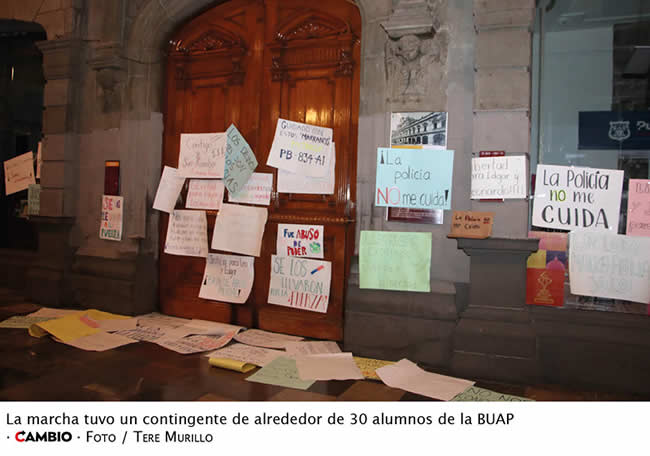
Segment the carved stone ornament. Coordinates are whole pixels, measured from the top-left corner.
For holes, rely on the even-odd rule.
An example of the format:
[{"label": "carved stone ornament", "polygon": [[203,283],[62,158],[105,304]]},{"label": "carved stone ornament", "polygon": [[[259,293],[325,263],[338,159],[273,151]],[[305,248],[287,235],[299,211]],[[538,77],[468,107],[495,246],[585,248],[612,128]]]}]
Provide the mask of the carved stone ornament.
[{"label": "carved stone ornament", "polygon": [[388,21],[381,24],[388,36],[385,52],[386,79],[390,102],[405,104],[412,102],[419,102],[426,98],[436,105],[445,107],[446,103],[446,86],[448,35],[442,23],[442,13],[445,9],[445,0],[400,0]]},{"label": "carved stone ornament", "polygon": [[122,95],[124,90],[126,77],[126,70],[124,61],[120,58],[121,50],[119,43],[111,42],[96,45],[92,49],[92,57],[89,62],[91,67],[96,73],[96,79],[98,91],[97,95],[99,104],[102,112],[106,114],[120,111],[122,107]]}]

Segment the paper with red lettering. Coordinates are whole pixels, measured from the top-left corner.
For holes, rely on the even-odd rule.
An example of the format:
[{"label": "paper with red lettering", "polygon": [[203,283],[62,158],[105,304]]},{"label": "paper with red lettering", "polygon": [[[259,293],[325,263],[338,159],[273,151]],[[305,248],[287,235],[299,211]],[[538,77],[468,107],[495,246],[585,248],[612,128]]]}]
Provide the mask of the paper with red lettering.
[{"label": "paper with red lettering", "polygon": [[122,236],[123,212],[123,197],[108,195],[103,195],[99,237],[102,239],[120,241]]},{"label": "paper with red lettering", "polygon": [[191,179],[190,178],[186,204],[186,208],[216,210],[220,209],[223,202],[224,188],[224,184],[222,180],[206,179]]},{"label": "paper with red lettering", "polygon": [[627,229],[626,234],[632,236],[639,236],[650,237],[650,180],[646,179],[629,179],[628,205],[627,220]]},{"label": "paper with red lettering", "polygon": [[180,141],[179,166],[178,167],[179,175],[183,177],[206,178],[224,178],[226,142],[227,137],[225,133],[202,133],[200,134],[181,134]]},{"label": "paper with red lettering", "polygon": [[31,151],[4,162],[5,186],[5,194],[8,195],[27,189],[31,184],[35,184],[33,157],[33,153]]},{"label": "paper with red lettering", "polygon": [[267,173],[253,173],[246,183],[245,183],[240,191],[236,193],[228,193],[228,201],[232,203],[243,203],[259,205],[269,205],[270,203],[271,192],[273,191],[273,174]]},{"label": "paper with red lettering", "polygon": [[268,303],[304,310],[323,313],[327,312],[330,291],[331,271],[331,263],[327,261],[272,255],[271,274],[268,299]]},{"label": "paper with red lettering", "polygon": [[277,254],[281,256],[298,256],[316,258],[323,258],[323,250],[324,229],[323,225],[278,224],[277,239]]}]

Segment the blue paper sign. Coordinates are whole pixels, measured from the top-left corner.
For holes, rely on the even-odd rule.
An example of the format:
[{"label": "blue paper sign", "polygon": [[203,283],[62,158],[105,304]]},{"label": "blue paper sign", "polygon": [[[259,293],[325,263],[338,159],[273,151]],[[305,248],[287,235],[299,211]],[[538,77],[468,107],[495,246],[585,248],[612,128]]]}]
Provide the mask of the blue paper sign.
[{"label": "blue paper sign", "polygon": [[249,179],[258,164],[254,154],[247,142],[234,125],[231,124],[226,132],[227,136],[227,140],[224,171],[224,184],[230,193],[236,193],[241,190],[244,185]]},{"label": "blue paper sign", "polygon": [[397,207],[423,209],[450,209],[452,186],[454,150],[419,149],[377,148],[377,167],[375,205],[386,207]]}]

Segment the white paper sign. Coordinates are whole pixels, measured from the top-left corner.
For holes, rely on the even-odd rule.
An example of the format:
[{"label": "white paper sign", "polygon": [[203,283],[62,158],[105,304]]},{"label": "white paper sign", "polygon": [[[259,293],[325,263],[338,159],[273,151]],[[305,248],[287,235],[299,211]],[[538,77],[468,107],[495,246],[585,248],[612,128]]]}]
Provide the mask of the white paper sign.
[{"label": "white paper sign", "polygon": [[168,226],[164,252],[170,254],[177,255],[201,257],[207,257],[208,253],[207,220],[205,211],[179,210],[174,210],[170,216]]},{"label": "white paper sign", "polygon": [[316,258],[323,258],[324,229],[323,225],[278,224],[277,239],[277,254],[281,256],[298,256]]},{"label": "white paper sign", "polygon": [[536,184],[532,222],[533,226],[571,230],[578,228],[585,228],[611,230],[616,233],[618,229],[620,205],[623,181],[623,171],[607,169],[585,168],[564,166],[544,165],[537,165]]},{"label": "white paper sign", "polygon": [[181,134],[180,142],[179,165],[179,174],[183,177],[206,178],[223,178],[224,174],[226,143],[226,133],[204,133],[202,134]]},{"label": "white paper sign", "polygon": [[228,201],[232,203],[243,203],[259,205],[269,205],[270,203],[271,192],[273,191],[273,174],[267,173],[253,173],[247,182],[237,194],[229,193]]},{"label": "white paper sign", "polygon": [[210,353],[205,356],[212,358],[229,359],[252,364],[259,366],[264,366],[272,361],[279,356],[283,356],[285,354],[283,351],[253,346],[240,343],[236,343]]},{"label": "white paper sign", "polygon": [[31,184],[35,184],[33,158],[33,154],[31,151],[4,162],[5,188],[5,194],[8,195],[27,189]]},{"label": "white paper sign", "polygon": [[120,241],[122,237],[123,219],[123,197],[118,196],[104,195],[102,197],[102,209],[101,216],[99,238],[107,240]]},{"label": "white paper sign", "polygon": [[527,197],[527,182],[526,157],[522,155],[520,156],[509,156],[476,158],[472,158],[471,188],[471,199],[522,199]]},{"label": "white paper sign", "polygon": [[336,353],[318,354],[296,357],[296,365],[299,373],[299,377],[303,380],[334,380],[363,379],[364,377],[354,360],[352,353]]},{"label": "white paper sign", "polygon": [[186,204],[186,208],[217,210],[220,209],[223,201],[224,189],[224,184],[222,180],[206,179],[191,179],[190,178]]},{"label": "white paper sign", "polygon": [[241,256],[208,253],[205,270],[199,294],[201,298],[234,303],[244,303],[248,298],[252,288],[254,276],[254,258]]},{"label": "white paper sign", "polygon": [[283,349],[286,343],[289,342],[299,341],[303,339],[302,337],[289,335],[280,333],[275,333],[257,329],[250,329],[236,335],[235,340],[241,343],[261,347]]},{"label": "white paper sign", "polygon": [[625,236],[603,231],[585,230],[578,230],[569,233],[569,271],[571,294],[618,299],[650,304],[650,238]]},{"label": "white paper sign", "polygon": [[252,256],[259,256],[261,248],[263,234],[268,215],[267,209],[247,206],[241,206],[232,204],[224,203],[217,216],[214,227],[211,249],[244,254]]},{"label": "white paper sign", "polygon": [[268,303],[305,310],[323,313],[327,312],[329,299],[331,275],[331,263],[327,261],[272,255],[272,261]]},{"label": "white paper sign", "polygon": [[335,144],[332,142],[332,148],[330,164],[330,168],[324,177],[312,177],[294,173],[283,169],[278,169],[278,193],[324,194],[333,194],[335,183],[335,167],[336,159]]},{"label": "white paper sign", "polygon": [[337,343],[333,341],[300,341],[296,342],[287,342],[285,345],[286,354],[292,357],[308,355],[335,353],[340,353],[341,351]]},{"label": "white paper sign", "polygon": [[185,178],[180,176],[177,169],[172,167],[164,166],[163,172],[160,181],[153,205],[153,208],[165,212],[170,213],[174,210],[178,197],[185,182]]},{"label": "white paper sign", "polygon": [[332,129],[290,121],[280,118],[277,123],[275,135],[267,161],[267,165],[278,168],[287,170],[297,174],[315,177],[324,177],[329,171],[331,157]]}]

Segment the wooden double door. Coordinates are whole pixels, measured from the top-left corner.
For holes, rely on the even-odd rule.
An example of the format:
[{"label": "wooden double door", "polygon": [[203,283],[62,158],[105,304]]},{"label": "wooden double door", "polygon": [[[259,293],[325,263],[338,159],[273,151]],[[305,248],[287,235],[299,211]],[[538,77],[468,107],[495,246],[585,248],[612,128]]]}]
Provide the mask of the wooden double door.
[{"label": "wooden double door", "polygon": [[[232,122],[239,129],[255,153],[259,164],[255,171],[274,174],[274,185],[260,256],[255,259],[255,278],[252,292],[246,304],[232,304],[202,299],[198,296],[206,259],[169,255],[163,252],[168,220],[167,214],[162,215],[160,226],[160,298],[162,311],[168,314],[191,318],[199,318],[318,338],[341,340],[343,336],[344,297],[354,242],[355,198],[361,21],[357,7],[348,0],[322,0],[318,2],[305,2],[301,0],[233,0],[218,5],[182,26],[171,39],[166,75],[166,98],[163,164],[177,168],[181,133],[224,132]],[[271,256],[276,253],[277,223],[324,225],[324,259],[333,262],[329,306],[326,314],[267,304],[270,275]],[[336,151],[335,186],[333,195],[277,193],[277,170],[265,165],[279,118],[332,128]],[[217,211],[208,211],[208,232],[210,241]]]}]

